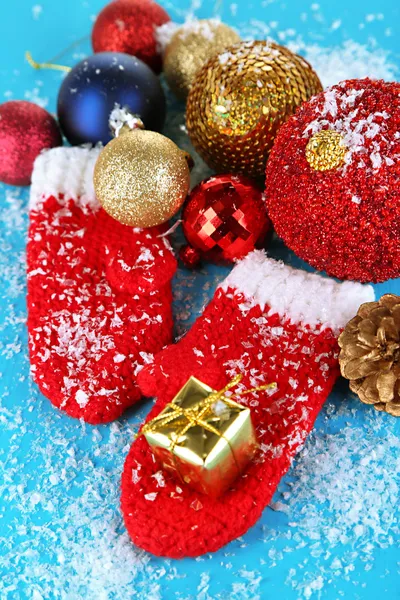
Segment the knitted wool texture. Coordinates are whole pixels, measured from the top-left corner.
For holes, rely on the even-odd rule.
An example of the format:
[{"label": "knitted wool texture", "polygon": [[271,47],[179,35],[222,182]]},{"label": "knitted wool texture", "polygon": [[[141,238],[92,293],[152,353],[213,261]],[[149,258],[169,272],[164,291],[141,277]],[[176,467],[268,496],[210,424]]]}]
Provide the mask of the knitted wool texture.
[{"label": "knitted wool texture", "polygon": [[27,251],[29,344],[32,375],[43,393],[56,406],[72,416],[94,424],[112,421],[141,397],[135,376],[140,366],[149,361],[149,357],[171,340],[172,325],[170,281],[176,269],[176,261],[165,238],[160,237],[160,229],[138,230],[121,225],[106,214],[97,203],[92,186],[93,169],[99,151],[95,149],[75,148],[58,148],[41,155],[36,161],[33,174],[30,207],[30,225]]},{"label": "knitted wool texture", "polygon": [[157,355],[154,362],[140,372],[138,382],[144,394],[158,396],[157,401],[147,420],[158,414],[192,375],[216,389],[220,389],[236,374],[243,373],[242,389],[276,381],[277,389],[241,397],[239,401],[250,407],[260,446],[260,453],[230,490],[217,500],[192,490],[161,468],[155,461],[145,438],[141,436],[134,442],[126,460],[122,480],[122,509],[129,534],[137,545],[155,554],[175,558],[199,555],[217,550],[225,544],[246,532],[257,520],[270,501],[280,479],[289,467],[293,457],[303,443],[338,375],[337,333],[356,312],[360,304],[373,299],[373,288],[350,282],[340,284],[317,275],[295,270],[265,257],[263,251],[254,251],[238,264],[216,292],[214,298],[186,336]]}]

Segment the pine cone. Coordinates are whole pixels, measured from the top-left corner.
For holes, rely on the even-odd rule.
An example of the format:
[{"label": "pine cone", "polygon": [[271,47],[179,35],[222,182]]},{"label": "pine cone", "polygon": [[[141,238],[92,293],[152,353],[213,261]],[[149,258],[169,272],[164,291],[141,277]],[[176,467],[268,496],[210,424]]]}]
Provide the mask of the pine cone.
[{"label": "pine cone", "polygon": [[357,394],[362,402],[373,405],[377,410],[384,411],[394,416],[400,416],[400,297],[392,294],[386,294],[377,302],[372,302],[361,305],[356,316],[347,324],[338,341],[341,349],[339,359],[342,376],[350,380],[350,389]]}]

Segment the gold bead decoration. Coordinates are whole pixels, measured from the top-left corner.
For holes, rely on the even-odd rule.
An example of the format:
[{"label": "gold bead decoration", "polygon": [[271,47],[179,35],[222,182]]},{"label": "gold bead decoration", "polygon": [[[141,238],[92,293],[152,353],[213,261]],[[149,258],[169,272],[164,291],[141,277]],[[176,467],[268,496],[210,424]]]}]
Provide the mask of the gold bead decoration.
[{"label": "gold bead decoration", "polygon": [[190,138],[195,148],[209,166],[219,171],[243,173],[254,178],[263,177],[268,156],[279,128],[303,102],[322,90],[320,80],[308,62],[288,49],[271,42],[255,41],[241,43],[231,47],[221,54],[213,58],[198,72],[189,94],[187,104],[187,126]]},{"label": "gold bead decoration", "polygon": [[362,304],[356,316],[348,323],[339,337],[338,342],[341,349],[339,357],[339,361],[342,375],[350,381],[350,389],[357,394],[361,401],[372,406],[376,409],[400,418],[400,297],[393,294],[385,294],[379,301]]},{"label": "gold bead decoration", "polygon": [[167,221],[179,210],[187,195],[190,184],[190,173],[188,155],[177,147],[174,142],[159,133],[137,129],[131,131],[125,126],[119,136],[107,144],[96,162],[94,173],[94,186],[97,198],[104,209],[109,215],[124,225],[145,228],[159,225]]},{"label": "gold bead decoration", "polygon": [[240,41],[239,35],[232,29],[226,25],[216,20],[211,19],[190,22],[179,28],[172,37],[166,49],[163,68],[168,84],[176,96],[181,99],[186,99],[196,74],[199,70],[208,60],[228,47]]},{"label": "gold bead decoration", "polygon": [[309,141],[306,147],[306,158],[309,164],[314,170],[323,171],[335,169],[341,167],[344,163],[345,157],[348,150],[344,143],[341,133],[331,130],[323,130],[314,134]]}]

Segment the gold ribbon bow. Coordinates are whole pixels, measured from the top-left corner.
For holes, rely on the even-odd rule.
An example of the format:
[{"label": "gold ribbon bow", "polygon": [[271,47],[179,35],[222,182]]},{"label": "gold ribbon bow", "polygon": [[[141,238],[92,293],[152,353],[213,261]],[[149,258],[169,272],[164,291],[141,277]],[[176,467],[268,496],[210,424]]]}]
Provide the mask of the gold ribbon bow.
[{"label": "gold ribbon bow", "polygon": [[[175,399],[166,406],[172,410],[167,414],[160,414],[144,425],[140,434],[155,433],[158,427],[162,427],[167,425],[176,419],[183,418],[176,424],[182,428],[177,432],[175,439],[172,443],[171,450],[172,451],[180,438],[191,428],[198,425],[210,432],[219,436],[223,437],[220,431],[211,425],[206,418],[209,412],[213,412],[213,416],[217,416],[212,410],[212,406],[221,399],[227,406],[236,407],[237,404],[224,395],[228,390],[237,385],[241,381],[243,376],[239,374],[232,379],[225,387],[218,391],[214,391],[203,400],[196,405],[190,408],[184,408],[177,404]],[[270,383],[239,392],[235,392],[233,396],[243,396],[254,392],[268,390],[266,389],[276,388],[276,383]]]}]

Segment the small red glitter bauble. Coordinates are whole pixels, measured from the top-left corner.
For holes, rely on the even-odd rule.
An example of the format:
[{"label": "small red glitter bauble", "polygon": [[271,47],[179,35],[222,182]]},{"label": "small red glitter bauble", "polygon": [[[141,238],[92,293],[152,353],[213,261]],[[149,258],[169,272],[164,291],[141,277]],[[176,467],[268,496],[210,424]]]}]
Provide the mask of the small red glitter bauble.
[{"label": "small red glitter bauble", "polygon": [[198,266],[201,261],[201,255],[199,251],[195,248],[189,245],[184,245],[186,246],[181,247],[179,251],[179,257],[185,267],[189,269],[193,269]]},{"label": "small red glitter bauble", "polygon": [[155,34],[155,28],[171,21],[168,13],[160,6],[151,0],[114,0],[100,12],[95,22],[92,32],[92,45],[95,53],[104,51],[121,52],[135,56],[147,64],[158,74],[162,69],[162,60],[160,51],[157,46]]},{"label": "small red glitter bauble", "polygon": [[11,101],[0,105],[0,181],[8,184],[24,186],[30,184],[31,176],[35,159],[43,150],[62,145],[62,137],[56,120],[45,110],[35,104],[25,101]]},{"label": "small red glitter bauble", "polygon": [[400,118],[400,84],[364,79],[345,81],[322,92],[303,105],[299,110],[279,131],[266,170],[266,196],[267,208],[277,233],[296,254],[316,268],[342,279],[351,279],[363,282],[380,282],[400,276]]},{"label": "small red glitter bauble", "polygon": [[184,234],[189,244],[198,251],[207,260],[217,263],[229,263],[244,256],[255,248],[260,248],[264,246],[267,234],[271,229],[264,202],[262,192],[254,182],[243,176],[235,175],[218,175],[205,180],[195,187],[189,196],[184,206],[182,217]]}]

